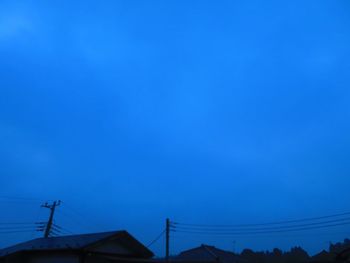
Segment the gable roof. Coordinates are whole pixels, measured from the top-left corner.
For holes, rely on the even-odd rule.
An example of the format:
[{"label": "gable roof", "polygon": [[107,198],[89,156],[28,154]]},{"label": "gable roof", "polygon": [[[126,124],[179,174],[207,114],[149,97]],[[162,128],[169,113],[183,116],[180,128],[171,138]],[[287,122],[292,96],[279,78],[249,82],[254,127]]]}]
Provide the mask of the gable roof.
[{"label": "gable roof", "polygon": [[89,234],[74,235],[55,237],[43,238],[39,238],[25,242],[0,250],[0,257],[2,257],[19,252],[30,251],[74,250],[87,250],[91,247],[99,244],[106,241],[111,240],[116,240],[120,244],[134,251],[135,255],[145,258],[149,258],[153,257],[153,253],[147,248],[133,237],[126,231],[114,231],[110,232],[106,232]]},{"label": "gable roof", "polygon": [[231,252],[219,249],[213,246],[203,244],[199,247],[195,248],[181,252],[177,257],[177,259],[181,260],[192,261],[208,261],[227,262],[234,262],[238,259],[237,255]]}]

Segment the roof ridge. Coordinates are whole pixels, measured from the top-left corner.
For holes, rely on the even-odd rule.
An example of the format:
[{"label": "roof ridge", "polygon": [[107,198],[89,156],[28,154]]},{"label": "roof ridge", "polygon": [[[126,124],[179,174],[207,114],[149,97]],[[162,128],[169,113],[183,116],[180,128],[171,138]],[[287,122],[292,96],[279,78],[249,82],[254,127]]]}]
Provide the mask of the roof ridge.
[{"label": "roof ridge", "polygon": [[206,251],[207,252],[217,260],[221,259],[220,258],[215,252],[210,249],[214,248],[216,247],[214,247],[203,245],[202,246]]},{"label": "roof ridge", "polygon": [[70,247],[70,245],[77,246],[85,247],[95,242],[97,238],[100,239],[110,238],[112,236],[117,234],[128,233],[124,230],[119,230],[117,231],[112,231],[92,233],[81,234],[71,235],[52,237],[44,238],[46,237],[41,237],[33,239],[19,243],[0,249],[0,257],[4,255],[4,254],[8,254],[18,250],[24,250],[41,249],[42,246],[47,247],[51,246],[55,244],[60,248],[66,247]]}]

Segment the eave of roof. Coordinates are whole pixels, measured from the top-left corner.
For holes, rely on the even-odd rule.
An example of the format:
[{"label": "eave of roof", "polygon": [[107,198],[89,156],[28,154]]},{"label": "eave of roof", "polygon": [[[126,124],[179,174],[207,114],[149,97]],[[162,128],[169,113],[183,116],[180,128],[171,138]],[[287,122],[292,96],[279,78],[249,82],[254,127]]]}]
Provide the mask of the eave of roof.
[{"label": "eave of roof", "polygon": [[116,239],[120,242],[135,248],[135,249],[142,257],[149,258],[153,257],[153,253],[147,248],[133,237],[126,231],[114,231],[110,232],[96,233],[91,234],[73,235],[58,237],[44,238],[40,238],[21,243],[4,249],[0,250],[0,257],[2,257],[16,253],[28,251],[43,251],[84,250],[93,246],[98,245],[110,239]]}]

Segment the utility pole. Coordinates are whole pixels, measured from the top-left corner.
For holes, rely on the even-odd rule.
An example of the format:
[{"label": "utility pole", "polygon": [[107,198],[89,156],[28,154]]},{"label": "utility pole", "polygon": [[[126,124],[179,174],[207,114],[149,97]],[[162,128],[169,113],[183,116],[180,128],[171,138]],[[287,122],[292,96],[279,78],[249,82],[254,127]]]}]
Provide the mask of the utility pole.
[{"label": "utility pole", "polygon": [[165,255],[166,259],[166,262],[169,262],[169,247],[170,231],[170,221],[168,217],[166,220],[166,251]]},{"label": "utility pole", "polygon": [[54,201],[52,204],[48,204],[47,201],[44,205],[40,206],[46,208],[50,209],[50,214],[49,219],[46,225],[46,228],[44,233],[44,237],[47,238],[49,237],[51,230],[51,229],[53,222],[54,215],[56,207],[60,205],[61,203],[61,201],[59,199],[58,201]]}]

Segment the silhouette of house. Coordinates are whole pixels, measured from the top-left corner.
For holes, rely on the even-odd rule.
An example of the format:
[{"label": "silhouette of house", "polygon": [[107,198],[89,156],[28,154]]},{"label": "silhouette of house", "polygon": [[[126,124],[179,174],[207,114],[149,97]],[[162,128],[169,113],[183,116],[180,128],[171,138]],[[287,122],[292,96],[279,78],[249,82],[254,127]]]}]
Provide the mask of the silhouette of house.
[{"label": "silhouette of house", "polygon": [[239,258],[237,255],[231,252],[219,249],[213,246],[202,244],[201,246],[188,250],[182,252],[174,259],[179,261],[188,262],[210,262],[229,263],[233,263],[238,262]]},{"label": "silhouette of house", "polygon": [[141,263],[152,262],[153,253],[133,237],[127,231],[116,231],[90,234],[74,235],[57,237],[39,238],[22,243],[0,250],[0,263],[12,263],[16,262],[27,263],[44,263],[48,262],[53,263],[101,263],[120,262]]}]

